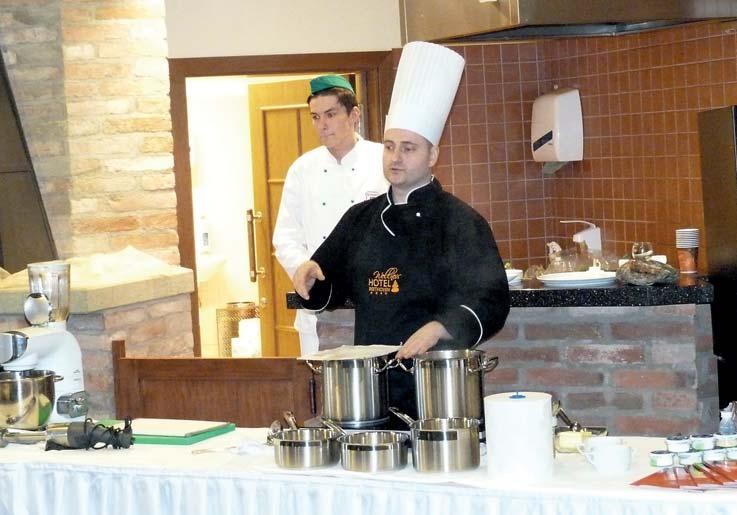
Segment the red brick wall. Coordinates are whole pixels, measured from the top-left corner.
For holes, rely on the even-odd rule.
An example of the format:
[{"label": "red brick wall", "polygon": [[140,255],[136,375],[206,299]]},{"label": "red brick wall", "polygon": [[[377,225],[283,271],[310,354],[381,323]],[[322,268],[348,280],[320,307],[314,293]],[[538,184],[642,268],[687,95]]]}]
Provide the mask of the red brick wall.
[{"label": "red brick wall", "polygon": [[683,306],[577,308],[513,308],[503,331],[481,347],[491,355],[500,356],[500,366],[486,377],[486,394],[519,390],[547,392],[558,398],[569,415],[587,425],[606,425],[612,434],[661,435],[679,433],[714,432],[719,421],[715,358],[712,353],[710,309],[708,305],[681,305]]},{"label": "red brick wall", "polygon": [[[616,37],[580,38],[514,43],[489,43],[452,47],[467,58],[466,71],[441,144],[440,161],[435,173],[447,188],[472,205],[489,220],[504,259],[511,259],[518,268],[545,261],[545,241],[557,240],[565,245],[575,228],[562,226],[558,220],[572,218],[591,220],[602,227],[605,250],[619,256],[629,251],[632,240],[652,240],[658,253],[667,253],[670,262],[675,262],[674,230],[679,227],[704,227],[696,114],[702,110],[737,104],[737,27],[734,22],[700,24]],[[529,126],[532,103],[538,95],[551,91],[554,85],[580,88],[584,120],[584,161],[565,166],[552,177],[543,179],[540,164],[531,160]],[[706,259],[702,248],[700,267],[704,271]]]}]

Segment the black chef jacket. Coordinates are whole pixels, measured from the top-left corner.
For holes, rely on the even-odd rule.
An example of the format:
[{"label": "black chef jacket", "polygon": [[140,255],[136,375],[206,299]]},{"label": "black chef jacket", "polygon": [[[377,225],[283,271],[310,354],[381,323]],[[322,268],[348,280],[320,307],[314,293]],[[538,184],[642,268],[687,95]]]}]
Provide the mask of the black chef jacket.
[{"label": "black chef jacket", "polygon": [[[403,343],[418,329],[430,321],[439,321],[452,336],[452,340],[439,340],[433,350],[469,348],[491,337],[503,327],[510,308],[508,284],[498,249],[487,221],[467,204],[443,190],[434,178],[430,183],[411,192],[405,204],[394,204],[391,189],[384,195],[349,208],[333,231],[311,257],[322,269],[326,281],[317,281],[310,292],[310,300],[301,299],[304,308],[316,310],[329,309],[343,305],[347,299],[352,300],[356,308],[354,344],[359,345],[379,344],[396,345]],[[411,378],[400,382],[413,389],[411,374],[392,370],[390,377],[390,403],[402,404],[414,415],[414,393],[397,391],[397,377]],[[411,395],[411,406],[407,406],[399,397]]]}]

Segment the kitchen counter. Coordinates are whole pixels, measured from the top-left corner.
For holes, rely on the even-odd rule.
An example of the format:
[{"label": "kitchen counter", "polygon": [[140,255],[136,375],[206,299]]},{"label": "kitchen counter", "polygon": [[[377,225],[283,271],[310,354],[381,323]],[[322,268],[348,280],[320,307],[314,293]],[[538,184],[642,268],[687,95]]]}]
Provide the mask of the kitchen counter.
[{"label": "kitchen counter", "polygon": [[[194,275],[191,269],[172,266],[165,271],[138,278],[129,278],[118,281],[105,281],[95,285],[87,284],[80,286],[75,284],[73,278],[70,291],[70,312],[75,315],[81,315],[162,298],[191,293],[194,289]],[[11,284],[6,286],[0,285],[0,315],[20,314],[23,310],[23,304],[28,294],[28,287],[25,283],[21,285]]]},{"label": "kitchen counter", "polygon": [[444,474],[422,474],[415,471],[410,463],[401,471],[373,474],[346,472],[339,464],[319,469],[287,470],[275,466],[273,449],[263,444],[266,428],[241,429],[190,446],[134,444],[130,449],[72,450],[45,452],[42,446],[11,444],[2,450],[0,461],[0,483],[4,492],[0,505],[0,513],[38,515],[73,513],[83,515],[100,514],[145,513],[149,515],[262,514],[400,514],[494,513],[498,515],[520,515],[531,514],[568,515],[572,513],[654,515],[666,514],[695,515],[735,513],[737,501],[733,491],[690,492],[676,489],[661,489],[629,486],[631,482],[655,471],[648,463],[648,451],[664,447],[663,438],[627,438],[626,442],[635,448],[632,468],[624,474],[613,476],[598,475],[581,454],[560,454],[555,458],[553,478],[544,484],[528,485],[523,477],[510,484],[489,478],[485,455],[478,470]]},{"label": "kitchen counter", "polygon": [[[656,306],[686,304],[710,304],[714,296],[713,286],[705,278],[680,275],[678,283],[666,285],[640,286],[624,285],[618,282],[610,286],[598,287],[547,287],[537,280],[525,280],[520,284],[510,286],[511,308],[540,307],[581,307]],[[287,308],[296,309],[300,307],[298,296],[293,291],[287,294]],[[353,308],[352,304],[346,303],[345,308]]]}]

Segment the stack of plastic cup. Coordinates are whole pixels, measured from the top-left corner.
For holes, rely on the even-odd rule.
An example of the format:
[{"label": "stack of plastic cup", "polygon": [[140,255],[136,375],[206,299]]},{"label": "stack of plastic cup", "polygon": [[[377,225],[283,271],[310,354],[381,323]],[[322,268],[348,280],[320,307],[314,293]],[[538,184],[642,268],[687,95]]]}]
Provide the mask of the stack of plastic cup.
[{"label": "stack of plastic cup", "polygon": [[679,267],[681,273],[697,273],[698,263],[699,233],[699,229],[696,228],[676,229],[676,245]]}]

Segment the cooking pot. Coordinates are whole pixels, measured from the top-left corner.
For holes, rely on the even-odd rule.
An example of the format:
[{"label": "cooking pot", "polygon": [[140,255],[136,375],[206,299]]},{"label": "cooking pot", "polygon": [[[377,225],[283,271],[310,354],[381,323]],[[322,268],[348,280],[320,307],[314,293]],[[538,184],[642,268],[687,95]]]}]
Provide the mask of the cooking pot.
[{"label": "cooking pot", "polygon": [[300,428],[298,429],[285,429],[273,435],[270,440],[274,448],[275,462],[279,467],[293,469],[312,468],[328,466],[336,464],[340,458],[340,448],[337,438],[338,434],[329,429],[319,428]]},{"label": "cooking pot", "polygon": [[487,357],[483,351],[466,349],[462,350],[447,350],[426,352],[415,357],[413,366],[408,368],[399,360],[399,365],[403,370],[413,373],[416,387],[416,397],[419,419],[442,418],[468,418],[483,419],[483,376],[497,367],[499,361],[498,357]]},{"label": "cooking pot", "polygon": [[388,356],[359,359],[327,360],[314,364],[308,360],[306,362],[313,372],[322,377],[323,405],[323,415],[343,427],[354,428],[361,428],[370,423],[388,419],[388,386],[387,369],[396,365],[396,361],[388,360]]},{"label": "cooking pot", "polygon": [[322,422],[329,428],[340,433],[338,440],[341,447],[341,463],[344,469],[351,471],[376,473],[374,472],[400,470],[406,466],[409,443],[409,435],[395,431],[365,431],[349,434],[344,431],[331,420],[321,417]]},{"label": "cooking pot", "polygon": [[45,425],[53,410],[55,399],[55,388],[54,383],[64,378],[48,370],[26,370],[24,371],[0,371],[0,428],[11,427],[21,429],[38,429]]},{"label": "cooking pot", "polygon": [[391,412],[407,423],[410,427],[413,463],[414,468],[419,472],[450,472],[470,470],[478,467],[480,463],[480,453],[479,420],[472,418],[436,418],[415,420],[393,408],[389,408]]}]

